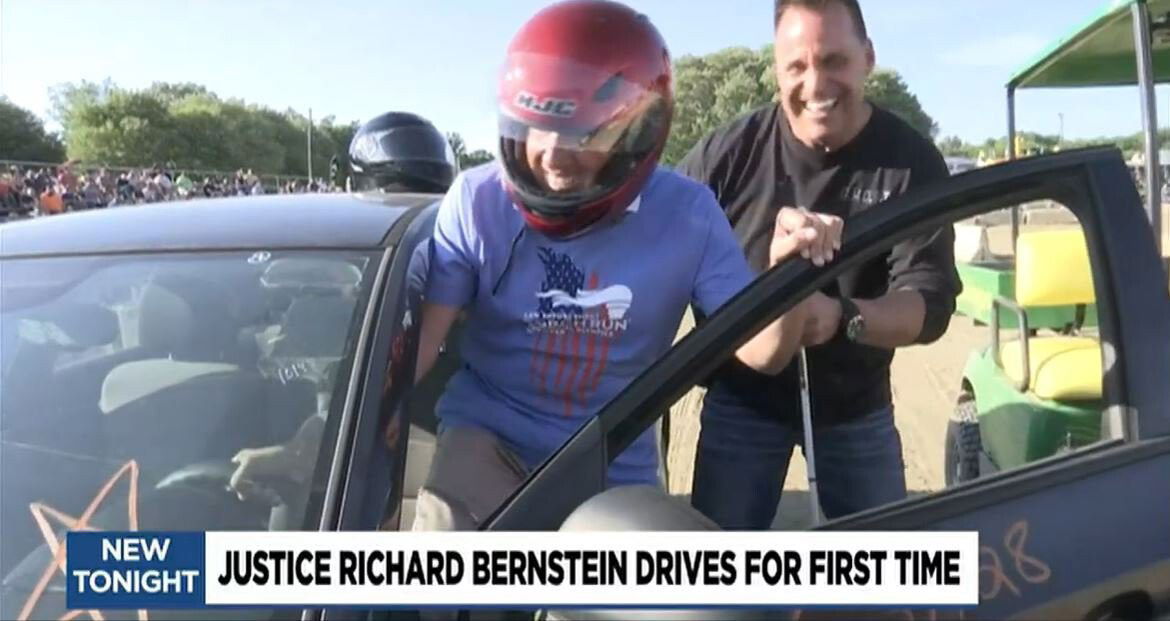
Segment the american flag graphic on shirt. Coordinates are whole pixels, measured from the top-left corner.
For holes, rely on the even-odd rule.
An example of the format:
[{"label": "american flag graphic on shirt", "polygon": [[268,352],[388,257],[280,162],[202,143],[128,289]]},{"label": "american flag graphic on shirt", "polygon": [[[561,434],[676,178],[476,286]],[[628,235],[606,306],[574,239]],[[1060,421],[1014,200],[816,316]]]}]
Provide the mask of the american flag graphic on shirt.
[{"label": "american flag graphic on shirt", "polygon": [[632,295],[627,287],[620,285],[604,286],[597,272],[586,273],[575,264],[569,255],[546,248],[539,248],[539,256],[545,271],[545,278],[536,294],[538,309],[525,315],[529,333],[534,335],[530,373],[530,380],[538,392],[560,403],[565,416],[571,416],[575,407],[583,407],[589,396],[597,390],[608,360],[611,341],[626,331],[629,321],[625,314],[632,301]]}]

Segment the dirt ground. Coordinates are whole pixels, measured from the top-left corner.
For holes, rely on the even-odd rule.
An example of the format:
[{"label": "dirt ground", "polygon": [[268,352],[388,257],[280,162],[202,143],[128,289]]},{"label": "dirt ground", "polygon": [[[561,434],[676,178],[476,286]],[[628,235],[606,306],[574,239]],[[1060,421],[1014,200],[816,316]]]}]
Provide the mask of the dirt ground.
[{"label": "dirt ground", "polygon": [[[914,494],[929,493],[943,488],[943,448],[947,420],[956,400],[963,367],[970,353],[988,340],[987,326],[974,326],[972,320],[955,315],[947,333],[935,344],[900,349],[891,368],[896,421],[902,439],[908,489]],[[668,462],[671,493],[685,496],[690,492],[695,450],[699,429],[699,412],[702,401],[702,388],[696,388],[675,404],[671,412],[671,444]],[[776,528],[791,529],[806,528],[811,522],[805,461],[798,449],[793,456],[775,524]]]}]

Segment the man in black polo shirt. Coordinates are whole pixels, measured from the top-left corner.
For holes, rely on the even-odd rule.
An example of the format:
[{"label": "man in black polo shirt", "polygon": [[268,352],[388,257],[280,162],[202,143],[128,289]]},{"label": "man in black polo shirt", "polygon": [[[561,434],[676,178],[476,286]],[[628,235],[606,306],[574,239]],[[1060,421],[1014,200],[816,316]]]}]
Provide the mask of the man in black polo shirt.
[{"label": "man in black polo shirt", "polygon": [[[865,100],[863,84],[874,66],[874,54],[857,0],[776,0],[775,53],[780,103],[766,105],[721,127],[697,143],[680,165],[680,171],[711,186],[724,208],[753,267],[763,270],[777,212],[787,210],[792,221],[809,220],[825,235],[806,257],[819,265],[832,260],[838,247],[842,222],[892,196],[947,177],[945,161],[932,142],[891,113]],[[901,438],[894,424],[889,368],[896,348],[933,342],[946,331],[960,285],[953,258],[953,229],[946,227],[930,235],[915,238],[846,273],[810,300],[813,316],[804,335],[810,380],[816,462],[822,511],[830,519],[906,497]],[[704,404],[692,499],[695,506],[727,529],[763,529],[772,524],[793,448],[803,440],[797,364],[793,363],[778,376],[761,375],[732,360],[711,378]]]}]

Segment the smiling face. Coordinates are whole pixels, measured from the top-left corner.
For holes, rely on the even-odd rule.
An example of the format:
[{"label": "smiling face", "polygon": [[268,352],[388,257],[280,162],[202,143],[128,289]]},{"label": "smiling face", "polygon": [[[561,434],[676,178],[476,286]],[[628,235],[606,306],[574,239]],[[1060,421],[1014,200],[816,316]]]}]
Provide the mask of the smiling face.
[{"label": "smiling face", "polygon": [[871,111],[864,99],[864,83],[874,65],[874,53],[871,43],[861,36],[849,12],[841,3],[831,2],[818,9],[796,6],[787,8],[776,26],[774,52],[781,105],[797,138],[810,147],[822,150],[834,150],[849,142],[865,126]]},{"label": "smiling face", "polygon": [[574,192],[588,189],[593,185],[609,158],[609,153],[598,148],[575,148],[565,143],[566,139],[556,133],[533,128],[528,131],[526,150],[528,165],[537,181],[544,189],[555,193]]}]

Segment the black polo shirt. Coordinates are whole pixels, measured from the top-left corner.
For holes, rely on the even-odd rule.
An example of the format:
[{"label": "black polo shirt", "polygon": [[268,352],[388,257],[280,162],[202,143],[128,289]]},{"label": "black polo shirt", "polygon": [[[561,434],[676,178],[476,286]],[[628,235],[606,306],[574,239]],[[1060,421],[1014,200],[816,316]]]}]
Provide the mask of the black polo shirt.
[{"label": "black polo shirt", "polygon": [[[679,171],[711,187],[722,205],[752,266],[760,271],[765,267],[776,214],[781,206],[803,206],[813,211],[833,214],[847,219],[911,188],[941,180],[949,174],[942,156],[933,143],[895,115],[874,105],[870,121],[853,141],[831,154],[814,150],[795,139],[779,104],[768,104],[717,129],[694,146],[678,167]],[[910,288],[920,291],[927,303],[926,318],[918,343],[931,343],[945,332],[961,287],[953,258],[954,228],[946,227],[932,234],[910,239],[840,277],[822,291],[827,295],[873,300],[895,289]],[[807,349],[814,426],[846,422],[892,403],[889,368],[895,352],[849,342],[840,335],[828,343]],[[777,377],[757,373],[734,358],[707,381],[710,396],[728,402],[747,405],[799,424],[801,414],[796,360]]]}]

